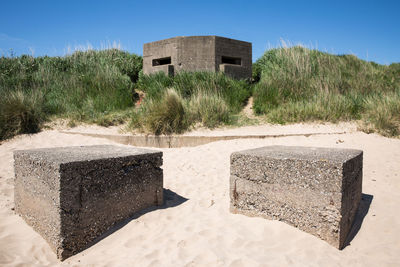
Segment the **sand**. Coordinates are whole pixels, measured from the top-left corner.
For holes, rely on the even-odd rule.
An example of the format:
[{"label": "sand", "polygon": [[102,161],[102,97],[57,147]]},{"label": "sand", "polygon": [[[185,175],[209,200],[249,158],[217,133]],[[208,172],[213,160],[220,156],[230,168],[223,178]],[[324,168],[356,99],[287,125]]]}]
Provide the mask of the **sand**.
[{"label": "sand", "polygon": [[[164,153],[164,186],[166,190],[166,206],[137,216],[120,228],[91,247],[61,263],[44,240],[13,211],[13,150],[43,147],[102,144],[115,144],[108,140],[78,135],[71,135],[51,130],[32,135],[19,136],[0,145],[0,266],[207,266],[400,266],[400,140],[387,138],[373,134],[358,133],[353,126],[346,125],[347,134],[301,136],[261,139],[246,139],[216,142],[196,147],[186,148],[161,149]],[[364,149],[364,170],[363,193],[372,200],[359,230],[348,247],[340,251],[317,238],[279,221],[272,221],[229,213],[229,157],[232,152],[267,145],[296,145]],[[326,126],[292,125],[273,128],[273,131],[290,131],[300,132],[308,127],[322,127]],[[265,132],[265,125],[230,130],[236,133]],[[330,126],[332,130],[339,132],[344,126]],[[95,130],[101,133],[102,127]]]}]

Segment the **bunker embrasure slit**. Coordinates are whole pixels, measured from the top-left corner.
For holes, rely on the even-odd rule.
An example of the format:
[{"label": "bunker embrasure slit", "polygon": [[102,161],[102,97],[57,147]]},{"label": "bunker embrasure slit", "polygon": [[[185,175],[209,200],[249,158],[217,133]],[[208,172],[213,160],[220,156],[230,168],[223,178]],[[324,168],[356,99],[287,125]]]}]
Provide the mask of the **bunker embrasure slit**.
[{"label": "bunker embrasure slit", "polygon": [[152,61],[152,66],[167,65],[171,64],[171,57],[166,57],[164,58],[153,59]]},{"label": "bunker embrasure slit", "polygon": [[241,65],[241,58],[237,58],[233,57],[222,56],[221,59],[222,64],[226,64]]}]

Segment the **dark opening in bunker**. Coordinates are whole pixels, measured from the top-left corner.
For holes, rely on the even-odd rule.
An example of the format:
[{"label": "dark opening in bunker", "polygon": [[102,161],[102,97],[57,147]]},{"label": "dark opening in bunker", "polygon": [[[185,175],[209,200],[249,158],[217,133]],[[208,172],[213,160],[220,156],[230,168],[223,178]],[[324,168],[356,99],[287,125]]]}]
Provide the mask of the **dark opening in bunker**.
[{"label": "dark opening in bunker", "polygon": [[166,65],[171,64],[171,57],[164,57],[166,58],[153,59],[152,62],[152,66]]},{"label": "dark opening in bunker", "polygon": [[222,64],[228,64],[241,65],[241,58],[237,58],[233,57],[222,56],[222,61],[221,59]]}]

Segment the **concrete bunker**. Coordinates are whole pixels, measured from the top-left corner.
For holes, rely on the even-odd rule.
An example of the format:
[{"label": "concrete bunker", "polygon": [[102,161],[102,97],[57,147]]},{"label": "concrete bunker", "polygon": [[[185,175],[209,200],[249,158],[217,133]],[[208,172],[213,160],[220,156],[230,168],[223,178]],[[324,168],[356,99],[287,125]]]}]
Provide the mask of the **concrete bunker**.
[{"label": "concrete bunker", "polygon": [[242,41],[216,36],[190,36],[186,37],[176,37],[144,44],[143,49],[143,74],[151,74],[159,72],[163,72],[170,76],[181,71],[205,71],[216,72],[221,71],[236,79],[247,79],[251,78],[252,72],[252,44],[248,42]]}]

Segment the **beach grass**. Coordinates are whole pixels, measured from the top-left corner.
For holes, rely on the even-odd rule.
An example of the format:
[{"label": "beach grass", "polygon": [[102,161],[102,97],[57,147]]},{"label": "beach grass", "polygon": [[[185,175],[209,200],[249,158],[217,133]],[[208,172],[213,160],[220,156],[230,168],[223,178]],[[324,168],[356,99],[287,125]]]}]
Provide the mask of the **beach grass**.
[{"label": "beach grass", "polygon": [[255,63],[253,77],[258,81],[254,87],[254,110],[256,114],[263,115],[272,123],[290,123],[316,121],[331,122],[361,120],[362,124],[368,126],[362,128],[372,132],[378,132],[386,136],[398,136],[400,132],[399,111],[400,73],[400,64],[396,63],[387,66],[361,60],[352,55],[333,55],[299,46],[289,48],[283,47],[269,50]]},{"label": "beach grass", "polygon": [[105,119],[109,114],[128,109],[133,107],[133,86],[137,79],[142,66],[142,60],[140,56],[115,49],[79,51],[63,57],[34,57],[25,55],[18,57],[0,57],[0,121],[0,139],[8,138],[18,133],[29,133],[37,131],[41,128],[41,123],[52,117],[60,118],[67,118],[71,120],[107,124],[117,120],[109,120]]},{"label": "beach grass", "polygon": [[140,129],[145,132],[150,132],[156,134],[161,134],[182,133],[198,123],[209,128],[214,128],[220,125],[229,124],[232,120],[232,116],[240,112],[251,94],[251,85],[247,82],[243,80],[236,80],[229,77],[222,73],[200,72],[181,72],[172,77],[167,76],[163,73],[158,73],[150,75],[140,75],[139,79],[136,85],[137,89],[144,92],[146,96],[142,105],[132,118],[131,127]]},{"label": "beach grass", "polygon": [[[246,115],[241,112],[249,97],[253,96],[253,109],[258,121],[276,123],[357,121],[364,132],[377,132],[385,136],[396,137],[400,136],[400,64],[382,65],[362,60],[353,55],[334,55],[300,46],[274,48],[267,51],[253,65],[253,82],[233,79],[222,73],[202,72],[181,72],[172,77],[159,73],[148,75],[142,74],[142,60],[140,56],[116,49],[77,51],[62,57],[4,56],[0,58],[0,140],[6,139],[18,134],[38,132],[45,121],[61,118],[69,120],[73,125],[82,122],[94,123],[104,126],[116,125],[128,122],[131,128],[147,133],[162,134],[182,133],[198,125],[213,128],[223,125],[242,125],[248,123],[254,123],[255,119],[245,119]],[[137,91],[145,95],[140,107],[135,107],[138,97]]]}]

